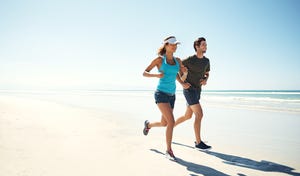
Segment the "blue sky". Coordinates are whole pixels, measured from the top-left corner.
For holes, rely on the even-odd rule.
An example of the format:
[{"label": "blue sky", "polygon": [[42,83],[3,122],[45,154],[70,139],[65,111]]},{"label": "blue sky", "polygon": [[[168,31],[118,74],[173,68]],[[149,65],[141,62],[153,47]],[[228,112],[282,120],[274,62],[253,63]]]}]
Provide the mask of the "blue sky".
[{"label": "blue sky", "polygon": [[300,1],[296,0],[193,0],[179,1],[181,0],[151,1],[129,0],[120,1],[112,0],[95,1],[87,0],[53,0],[49,1],[27,0],[0,1],[0,89],[151,89],[155,89],[158,80],[154,78],[144,78],[142,73],[146,67],[156,56],[156,52],[164,38],[170,35],[175,35],[181,42],[175,55],[182,59],[195,53],[192,46],[194,40],[198,37],[204,36],[207,40],[208,48],[206,55],[211,61],[211,69],[210,78],[205,88],[209,90],[238,89],[300,89],[300,43]]}]

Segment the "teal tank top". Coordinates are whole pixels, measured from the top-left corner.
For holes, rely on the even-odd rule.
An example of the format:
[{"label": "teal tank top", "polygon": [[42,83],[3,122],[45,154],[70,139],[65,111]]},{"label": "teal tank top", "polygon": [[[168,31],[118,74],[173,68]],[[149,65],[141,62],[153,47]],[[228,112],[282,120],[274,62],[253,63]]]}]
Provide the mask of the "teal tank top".
[{"label": "teal tank top", "polygon": [[167,63],[167,61],[166,56],[163,56],[162,64],[159,70],[160,73],[161,71],[164,75],[163,77],[159,79],[159,83],[157,87],[157,90],[161,91],[166,93],[175,94],[176,88],[176,77],[179,70],[179,64],[176,58],[173,58],[175,62],[175,65],[171,65]]}]

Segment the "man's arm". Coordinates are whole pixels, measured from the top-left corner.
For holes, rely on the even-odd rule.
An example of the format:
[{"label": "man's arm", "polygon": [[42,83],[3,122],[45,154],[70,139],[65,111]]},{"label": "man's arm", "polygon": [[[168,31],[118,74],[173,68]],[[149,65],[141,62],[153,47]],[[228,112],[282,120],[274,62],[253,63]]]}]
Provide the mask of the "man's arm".
[{"label": "man's arm", "polygon": [[209,71],[204,74],[204,78],[201,79],[200,82],[201,85],[206,85],[207,83],[207,81],[209,77]]}]

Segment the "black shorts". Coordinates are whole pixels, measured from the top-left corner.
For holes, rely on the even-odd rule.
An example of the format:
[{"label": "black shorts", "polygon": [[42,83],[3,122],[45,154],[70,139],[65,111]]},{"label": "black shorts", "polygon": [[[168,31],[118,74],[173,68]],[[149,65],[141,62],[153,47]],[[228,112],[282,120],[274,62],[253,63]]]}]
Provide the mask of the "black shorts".
[{"label": "black shorts", "polygon": [[199,104],[200,97],[201,93],[201,89],[197,88],[193,88],[191,87],[187,89],[185,89],[184,88],[183,93],[187,102],[188,105],[192,105]]},{"label": "black shorts", "polygon": [[154,96],[155,98],[155,102],[156,104],[161,103],[169,103],[172,109],[174,109],[175,99],[176,99],[175,94],[171,94],[167,93],[157,90],[157,92],[156,90]]}]

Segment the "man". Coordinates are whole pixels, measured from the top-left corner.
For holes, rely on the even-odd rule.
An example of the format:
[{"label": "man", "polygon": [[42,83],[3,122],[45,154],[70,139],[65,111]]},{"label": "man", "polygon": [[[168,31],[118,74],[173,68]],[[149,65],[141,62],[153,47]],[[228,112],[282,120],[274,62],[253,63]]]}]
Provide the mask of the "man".
[{"label": "man", "polygon": [[196,54],[193,55],[182,61],[183,64],[188,70],[187,74],[181,75],[181,78],[177,75],[177,79],[186,80],[182,83],[183,89],[183,93],[187,102],[187,106],[185,114],[177,119],[175,123],[175,126],[191,118],[193,114],[195,114],[194,131],[196,139],[195,144],[195,148],[201,150],[206,150],[211,149],[211,146],[206,145],[201,139],[201,121],[203,117],[203,113],[202,108],[199,101],[200,100],[201,90],[202,85],[206,85],[209,75],[210,68],[210,64],[209,59],[203,56],[207,49],[207,44],[205,38],[201,37],[194,41],[194,47]]}]

